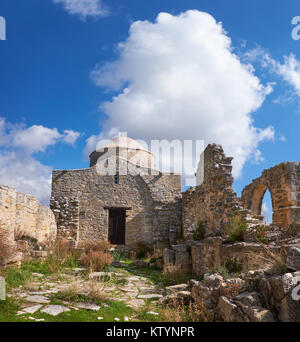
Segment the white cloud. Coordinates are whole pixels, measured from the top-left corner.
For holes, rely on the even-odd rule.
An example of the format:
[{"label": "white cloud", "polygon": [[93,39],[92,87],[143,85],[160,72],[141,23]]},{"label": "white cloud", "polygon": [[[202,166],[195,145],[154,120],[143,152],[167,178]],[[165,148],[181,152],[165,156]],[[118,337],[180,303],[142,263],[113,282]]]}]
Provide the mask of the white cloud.
[{"label": "white cloud", "polygon": [[65,143],[72,145],[73,147],[75,143],[80,136],[81,134],[72,130],[64,130],[64,135],[63,139]]},{"label": "white cloud", "polygon": [[281,135],[279,139],[279,140],[283,142],[287,142],[287,140],[285,136]]},{"label": "white cloud", "polygon": [[41,126],[34,125],[26,129],[21,129],[17,128],[10,133],[12,140],[11,144],[15,147],[20,147],[24,149],[30,153],[40,152],[44,152],[47,147],[55,144],[62,136],[56,128],[51,129]]},{"label": "white cloud", "polygon": [[293,88],[298,97],[300,97],[300,61],[296,59],[295,55],[293,54],[288,55],[290,56],[284,56],[284,62],[285,63],[281,64],[277,62],[276,65],[277,73],[282,76],[284,80],[290,84]]},{"label": "white cloud", "polygon": [[22,192],[33,195],[43,204],[48,205],[49,201],[51,186],[51,175],[52,167],[41,164],[38,160],[33,157],[33,154],[39,152],[45,152],[48,147],[53,146],[59,142],[62,142],[73,145],[80,134],[71,130],[67,130],[61,135],[56,128],[51,129],[43,126],[35,125],[27,128],[24,124],[16,124],[6,123],[4,118],[0,118],[0,184],[10,186]]},{"label": "white cloud", "polygon": [[64,7],[64,8],[69,14],[74,15],[78,15],[84,20],[88,17],[102,17],[107,16],[109,12],[106,6],[104,6],[102,0],[53,0],[55,4],[56,3],[61,3]]},{"label": "white cloud", "polygon": [[287,91],[273,102],[277,103],[288,103],[292,101],[295,96],[300,99],[300,62],[292,52],[289,56],[283,56],[283,63],[281,63],[272,58],[268,51],[260,47],[247,51],[243,57],[252,62],[259,61],[263,67],[268,69],[270,72],[279,76],[286,82],[291,86],[291,90]]},{"label": "white cloud", "polygon": [[21,192],[32,195],[45,205],[49,205],[49,201],[51,186],[51,174],[52,168],[42,164],[31,156],[20,150],[12,152],[7,152],[0,151],[0,184],[6,185],[12,187]]},{"label": "white cloud", "polygon": [[[242,64],[239,58],[232,51],[231,41],[224,31],[221,23],[217,23],[211,15],[194,10],[175,16],[161,12],[154,23],[147,21],[137,21],[132,24],[127,40],[119,44],[119,56],[116,61],[96,67],[90,77],[99,86],[119,92],[111,101],[102,104],[101,108],[109,118],[103,125],[102,132],[117,131],[127,131],[129,136],[139,139],[203,139],[206,144],[211,143],[222,144],[227,154],[234,157],[234,175],[239,176],[246,160],[259,153],[258,146],[260,141],[274,138],[274,129],[270,127],[263,129],[254,127],[251,114],[260,108],[265,98],[272,90],[272,85],[263,86],[255,75],[251,65]],[[89,138],[87,149],[90,151],[97,137]]]},{"label": "white cloud", "polygon": [[265,201],[262,205],[262,211],[261,215],[264,217],[265,221],[267,221],[270,214],[270,211],[268,207],[266,202]]}]

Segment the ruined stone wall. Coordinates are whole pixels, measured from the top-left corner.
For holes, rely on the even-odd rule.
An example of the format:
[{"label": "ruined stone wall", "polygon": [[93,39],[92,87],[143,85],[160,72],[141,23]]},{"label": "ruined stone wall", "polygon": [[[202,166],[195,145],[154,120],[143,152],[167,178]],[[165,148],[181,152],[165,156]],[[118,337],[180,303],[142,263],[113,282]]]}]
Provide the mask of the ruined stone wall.
[{"label": "ruined stone wall", "polygon": [[223,149],[220,145],[211,144],[207,146],[201,157],[202,162],[204,166],[204,177],[197,177],[203,179],[203,183],[194,189],[190,189],[187,193],[183,194],[183,222],[184,236],[189,239],[193,231],[201,221],[204,223],[208,235],[215,233],[222,233],[230,221],[231,217],[238,214],[245,218],[249,213],[245,211],[232,187],[233,182],[231,162],[233,158],[225,156]]},{"label": "ruined stone wall", "polygon": [[12,239],[13,239],[14,231],[19,231],[26,235],[34,238],[41,242],[56,236],[56,224],[54,216],[51,210],[47,207],[42,205],[33,197],[19,192],[7,186],[0,186],[0,228],[9,231]]},{"label": "ruined stone wall", "polygon": [[196,214],[195,209],[195,189],[190,187],[187,191],[182,194],[182,216],[183,236],[185,240],[187,240],[192,239],[193,233],[195,229],[196,224],[195,221]]},{"label": "ruined stone wall", "polygon": [[126,211],[126,231],[125,235],[126,245],[131,245],[140,240],[150,243],[163,243],[169,240],[170,231],[181,232],[181,191],[180,176],[159,173],[155,175],[147,174],[142,172],[134,174],[134,172],[124,176],[119,174],[119,184],[114,184],[114,176],[100,176],[97,172],[96,166],[85,170],[53,171],[51,207],[55,213],[59,234],[73,239],[76,243],[83,240],[95,239],[108,240],[108,221],[109,211],[104,208],[115,207],[131,208]]},{"label": "ruined stone wall", "polygon": [[287,229],[292,222],[300,222],[300,164],[295,162],[286,162],[263,171],[262,176],[252,181],[252,183],[245,187],[242,193],[242,200],[244,207],[251,210],[255,213],[260,215],[264,195],[267,189],[269,189],[272,199],[273,213],[273,223]]}]

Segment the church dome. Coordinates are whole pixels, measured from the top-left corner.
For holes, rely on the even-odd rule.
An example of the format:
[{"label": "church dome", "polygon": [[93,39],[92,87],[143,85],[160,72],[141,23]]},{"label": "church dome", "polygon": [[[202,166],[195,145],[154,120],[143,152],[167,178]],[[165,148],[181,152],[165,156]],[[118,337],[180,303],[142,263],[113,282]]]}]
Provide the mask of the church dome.
[{"label": "church dome", "polygon": [[107,143],[99,146],[95,151],[90,154],[90,167],[96,165],[99,159],[103,160],[115,157],[119,159],[125,160],[137,166],[144,168],[151,169],[155,167],[155,160],[154,155],[145,148],[142,144],[135,140],[126,136],[120,135]]},{"label": "church dome", "polygon": [[149,152],[142,144],[135,140],[126,136],[118,136],[100,148],[102,149],[109,148],[124,148],[134,150],[140,150]]}]

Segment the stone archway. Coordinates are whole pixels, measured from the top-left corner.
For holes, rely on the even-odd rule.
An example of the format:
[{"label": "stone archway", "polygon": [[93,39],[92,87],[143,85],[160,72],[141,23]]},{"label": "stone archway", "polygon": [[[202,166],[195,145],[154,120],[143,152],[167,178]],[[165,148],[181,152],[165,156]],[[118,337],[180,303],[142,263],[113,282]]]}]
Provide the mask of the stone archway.
[{"label": "stone archway", "polygon": [[258,215],[262,215],[262,205],[264,197],[268,189],[269,191],[271,196],[272,204],[272,210],[274,206],[272,192],[266,184],[258,183],[253,188],[252,192],[252,196],[250,197],[250,201],[248,202],[247,209],[250,209],[254,214]]},{"label": "stone archway", "polygon": [[269,189],[272,198],[273,214],[273,223],[287,229],[292,222],[300,222],[300,164],[293,162],[286,162],[264,171],[260,177],[251,181],[253,182],[244,188],[241,199],[245,208],[252,210],[256,215],[261,215],[262,201],[266,190]]}]

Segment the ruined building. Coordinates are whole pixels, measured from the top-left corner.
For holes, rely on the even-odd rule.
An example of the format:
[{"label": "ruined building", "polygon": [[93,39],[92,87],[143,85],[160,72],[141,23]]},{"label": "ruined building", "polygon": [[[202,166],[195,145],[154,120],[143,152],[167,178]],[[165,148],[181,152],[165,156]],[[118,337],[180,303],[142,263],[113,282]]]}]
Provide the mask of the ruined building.
[{"label": "ruined building", "polygon": [[[133,246],[137,241],[143,241],[152,244],[167,243],[171,240],[175,241],[176,237],[181,231],[181,175],[162,173],[154,169],[154,156],[139,143],[129,138],[120,136],[101,148],[102,152],[94,151],[90,156],[90,168],[80,170],[62,170],[53,172],[51,206],[56,218],[58,235],[66,237],[76,244],[80,241],[92,239],[99,240],[107,240],[113,244]],[[99,173],[99,167],[103,168],[108,174]]]},{"label": "ruined building", "polygon": [[[201,156],[196,176],[197,186],[181,193],[181,175],[162,173],[155,169],[154,156],[136,141],[126,137],[120,137],[114,139],[99,151],[94,151],[90,156],[90,168],[81,170],[62,170],[53,172],[51,206],[56,218],[58,235],[70,238],[76,245],[79,241],[91,239],[107,240],[114,244],[130,246],[139,241],[155,244],[174,244],[177,239],[191,239],[194,230],[200,222],[205,224],[207,236],[222,235],[232,216],[239,215],[251,226],[263,224],[261,213],[262,200],[266,190],[270,190],[273,206],[273,223],[282,228],[288,228],[291,223],[300,221],[300,164],[293,162],[286,162],[267,170],[243,190],[241,199],[233,190],[232,157],[226,157],[221,145],[209,144]],[[106,170],[118,170],[107,175],[99,172],[99,167]]]}]

